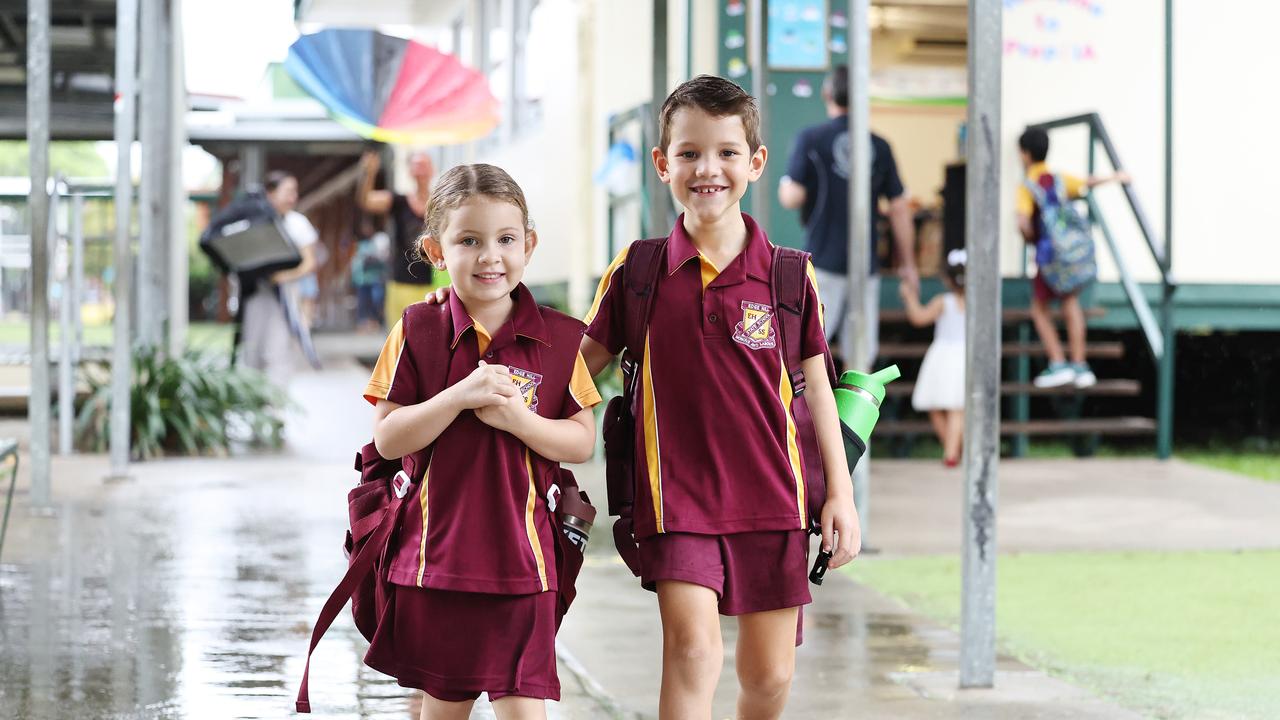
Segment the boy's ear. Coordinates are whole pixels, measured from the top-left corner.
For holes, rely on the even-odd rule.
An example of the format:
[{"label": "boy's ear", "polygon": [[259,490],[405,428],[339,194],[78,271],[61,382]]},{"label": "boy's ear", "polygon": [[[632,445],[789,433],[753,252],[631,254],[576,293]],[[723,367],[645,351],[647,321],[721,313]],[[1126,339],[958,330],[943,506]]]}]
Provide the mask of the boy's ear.
[{"label": "boy's ear", "polygon": [[663,183],[670,184],[671,181],[668,160],[661,148],[655,146],[651,151],[652,161],[656,171],[660,179]]},{"label": "boy's ear", "polygon": [[525,243],[525,259],[527,263],[531,257],[538,243],[538,236],[536,230],[528,230],[526,234]]},{"label": "boy's ear", "polygon": [[768,151],[766,146],[760,145],[750,159],[750,168],[748,178],[750,182],[754,182],[760,178],[764,170],[767,160]]},{"label": "boy's ear", "polygon": [[438,269],[445,269],[445,263],[441,244],[436,237],[427,236],[422,238],[422,250],[427,259]]}]

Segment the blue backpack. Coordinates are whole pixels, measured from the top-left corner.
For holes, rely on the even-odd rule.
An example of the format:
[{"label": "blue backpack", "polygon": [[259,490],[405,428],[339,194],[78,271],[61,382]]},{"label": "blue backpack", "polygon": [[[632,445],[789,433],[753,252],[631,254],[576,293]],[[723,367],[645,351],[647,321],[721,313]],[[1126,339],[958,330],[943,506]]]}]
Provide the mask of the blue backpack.
[{"label": "blue backpack", "polygon": [[1029,179],[1023,181],[1033,196],[1041,216],[1041,234],[1037,246],[1036,260],[1039,274],[1050,289],[1061,295],[1071,294],[1094,280],[1097,272],[1094,245],[1090,223],[1068,199],[1064,179],[1059,175],[1052,175],[1053,187],[1048,191],[1039,184]]}]

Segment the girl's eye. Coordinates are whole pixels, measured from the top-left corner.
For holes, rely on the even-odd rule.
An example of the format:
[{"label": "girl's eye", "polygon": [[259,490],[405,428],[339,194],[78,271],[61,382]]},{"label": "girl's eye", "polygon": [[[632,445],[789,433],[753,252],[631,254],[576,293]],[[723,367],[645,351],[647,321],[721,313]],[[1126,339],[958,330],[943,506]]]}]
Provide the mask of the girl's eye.
[{"label": "girl's eye", "polygon": [[465,237],[460,239],[460,244],[464,246],[470,247],[476,245],[478,241],[473,237]]},{"label": "girl's eye", "polygon": [[499,243],[506,245],[514,243],[516,241],[514,237],[509,235],[505,235],[499,239]]}]

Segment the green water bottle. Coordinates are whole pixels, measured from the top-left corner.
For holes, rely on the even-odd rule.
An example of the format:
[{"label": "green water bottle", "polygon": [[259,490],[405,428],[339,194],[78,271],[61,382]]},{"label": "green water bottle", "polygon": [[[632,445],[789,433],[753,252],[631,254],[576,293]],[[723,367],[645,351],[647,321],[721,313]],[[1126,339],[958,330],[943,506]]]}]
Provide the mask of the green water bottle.
[{"label": "green water bottle", "polygon": [[865,451],[867,442],[879,417],[881,405],[885,396],[885,385],[901,376],[897,365],[892,365],[870,374],[847,370],[840,378],[834,390],[849,470],[852,471]]}]

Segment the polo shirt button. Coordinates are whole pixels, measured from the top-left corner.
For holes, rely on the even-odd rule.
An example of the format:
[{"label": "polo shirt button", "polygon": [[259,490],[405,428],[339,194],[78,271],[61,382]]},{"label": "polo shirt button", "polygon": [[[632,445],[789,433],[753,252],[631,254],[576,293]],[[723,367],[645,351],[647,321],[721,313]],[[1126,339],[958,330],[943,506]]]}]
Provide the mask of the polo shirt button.
[{"label": "polo shirt button", "polygon": [[493,357],[493,353],[494,352],[490,351],[485,353],[485,357],[488,359],[492,359]]},{"label": "polo shirt button", "polygon": [[711,313],[708,318],[711,323],[713,323],[717,322],[718,318],[718,317],[715,313]]}]

